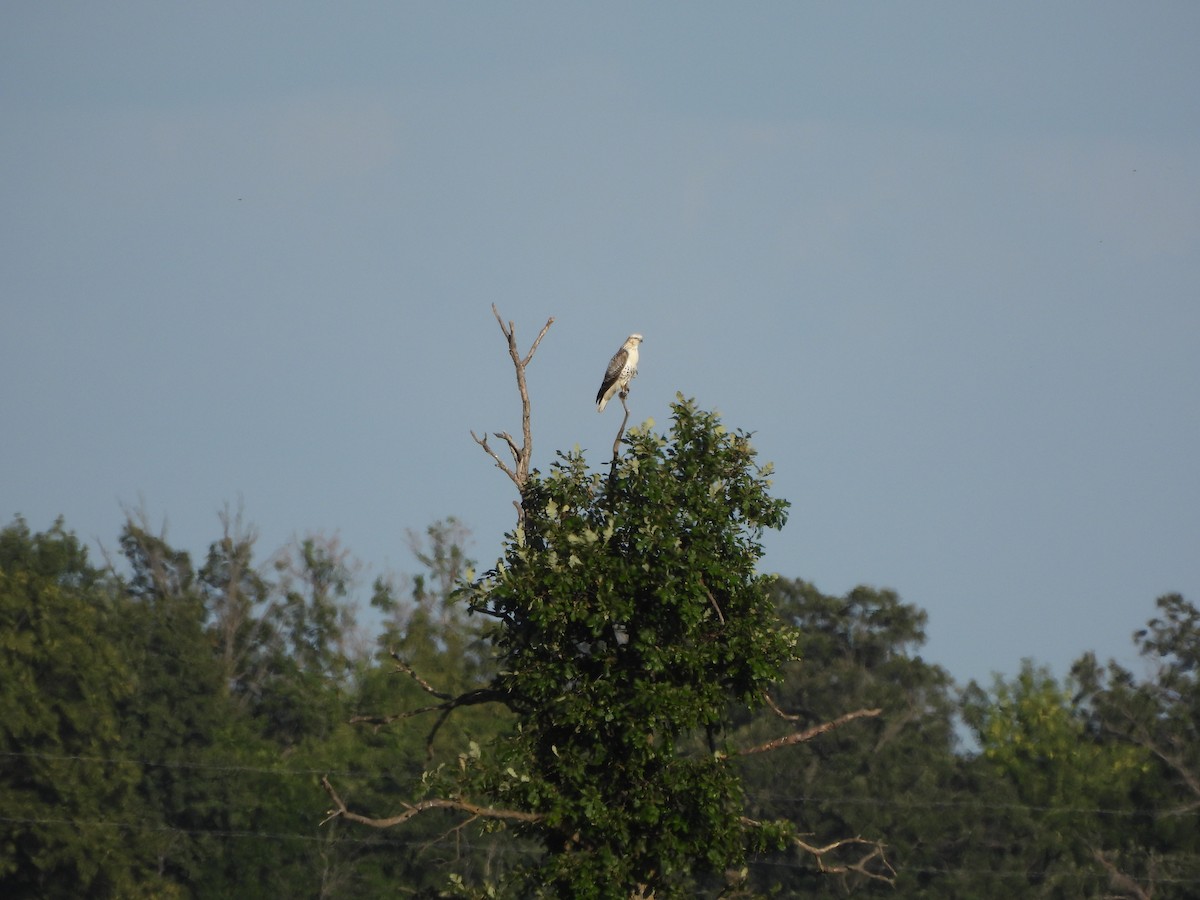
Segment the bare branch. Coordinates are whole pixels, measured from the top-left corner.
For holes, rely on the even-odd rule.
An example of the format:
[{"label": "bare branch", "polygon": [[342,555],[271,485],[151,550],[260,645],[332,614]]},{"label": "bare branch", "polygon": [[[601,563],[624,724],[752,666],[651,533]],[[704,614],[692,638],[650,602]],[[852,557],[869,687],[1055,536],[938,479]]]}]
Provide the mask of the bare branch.
[{"label": "bare branch", "polygon": [[[815,846],[808,843],[798,836],[794,836],[791,840],[796,847],[813,856],[820,871],[827,874],[845,874],[856,872],[870,879],[880,881],[894,886],[897,872],[886,858],[884,844],[880,842],[858,837],[840,839],[823,846]],[[867,852],[854,862],[835,863],[827,861],[826,857],[830,854],[847,847],[861,847]],[[741,817],[740,821],[745,827],[760,828],[764,826],[762,822],[746,817]]]},{"label": "bare branch", "polygon": [[504,440],[508,447],[515,463],[519,466],[522,456],[522,450],[516,445],[515,441],[508,432],[494,432],[493,436],[499,439]]},{"label": "bare branch", "polygon": [[768,692],[764,691],[763,697],[767,704],[778,717],[788,721],[800,721],[802,717],[798,715],[784,713],[770,696]]},{"label": "bare branch", "polygon": [[[368,724],[376,726],[382,726],[430,712],[447,712],[462,706],[476,705],[491,702],[503,702],[505,696],[503,692],[488,688],[482,688],[470,691],[441,703],[418,708],[399,713],[373,716],[365,715],[356,715],[349,719],[349,724]],[[437,696],[441,696],[438,692],[433,692]]]},{"label": "bare branch", "polygon": [[424,690],[428,693],[442,700],[453,700],[453,695],[434,689],[429,683],[416,673],[414,669],[400,657],[395,649],[391,649],[388,654],[395,660],[397,670],[408,675]]},{"label": "bare branch", "polygon": [[532,344],[529,352],[522,362],[522,366],[528,365],[537,349],[538,346],[554,321],[554,317],[550,317],[542,328],[537,337]]},{"label": "bare branch", "polygon": [[619,397],[624,411],[624,415],[613,445],[613,463],[615,467],[619,453],[619,448],[628,420],[630,413],[626,400],[628,394],[628,390],[624,390],[619,393]]},{"label": "bare branch", "polygon": [[433,798],[413,804],[401,803],[405,810],[397,815],[385,818],[377,818],[361,815],[350,810],[331,784],[327,776],[322,777],[322,786],[334,804],[334,808],[328,811],[324,824],[334,819],[341,818],[379,829],[389,828],[403,823],[429,809],[446,809],[464,812],[474,817],[523,822],[536,822],[544,818],[541,814],[516,810],[500,809],[479,806],[464,800]]},{"label": "bare branch", "polygon": [[516,345],[515,326],[512,321],[504,322],[494,303],[492,311],[505,337],[510,357],[513,363],[522,405],[522,445],[518,447],[514,439],[505,432],[498,432],[493,435],[506,441],[514,459],[515,469],[509,468],[487,444],[486,437],[481,439],[472,432],[472,438],[494,459],[496,463],[513,481],[519,491],[523,491],[528,476],[532,452],[531,409],[525,372],[543,338],[553,323],[554,317],[548,318],[526,355],[522,357]]},{"label": "bare branch", "polygon": [[[757,753],[772,751],[781,747],[806,742],[820,735],[856,719],[875,717],[883,713],[881,708],[861,709],[847,713],[835,719],[809,727],[803,731],[772,740],[763,744],[738,750],[736,755],[749,755]],[[780,712],[772,702],[770,705],[785,718],[791,718]]]},{"label": "bare branch", "polygon": [[[722,626],[725,624],[725,619],[715,597],[701,578],[700,583],[704,588],[711,605],[716,613],[718,620]],[[768,696],[768,702],[770,702],[770,698]]]},{"label": "bare branch", "polygon": [[496,466],[502,470],[520,489],[522,485],[517,473],[512,470],[489,446],[486,434],[482,439],[475,434],[473,430],[470,432],[472,437],[495,462]]}]

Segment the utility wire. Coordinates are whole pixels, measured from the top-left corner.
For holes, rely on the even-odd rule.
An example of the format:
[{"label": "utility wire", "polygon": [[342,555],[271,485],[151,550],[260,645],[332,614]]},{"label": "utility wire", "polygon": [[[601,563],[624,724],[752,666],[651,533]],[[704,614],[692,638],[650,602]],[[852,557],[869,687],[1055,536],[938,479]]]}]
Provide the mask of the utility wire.
[{"label": "utility wire", "polygon": [[[747,795],[750,799],[759,802],[807,804],[826,804],[844,806],[867,805],[906,809],[964,809],[1002,811],[1018,811],[1083,815],[1134,816],[1146,815],[1147,810],[1101,807],[1051,806],[1014,803],[994,803],[969,800],[936,800],[898,799],[883,797],[850,797],[786,794],[778,792],[759,791]],[[326,768],[303,768],[252,766],[223,763],[172,761],[154,761],[135,758],[5,751],[0,751],[0,758],[29,759],[53,762],[76,762],[106,765],[205,771],[220,773],[243,773],[284,777],[330,777],[361,779],[394,778],[394,772],[386,770],[334,770]],[[1200,805],[1193,809],[1170,811],[1173,817],[1200,816]]]}]

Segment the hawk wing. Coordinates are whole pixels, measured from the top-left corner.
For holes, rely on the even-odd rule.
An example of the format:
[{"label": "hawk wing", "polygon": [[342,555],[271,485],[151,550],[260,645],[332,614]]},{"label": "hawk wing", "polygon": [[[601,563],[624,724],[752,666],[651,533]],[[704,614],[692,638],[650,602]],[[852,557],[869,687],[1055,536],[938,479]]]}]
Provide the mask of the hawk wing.
[{"label": "hawk wing", "polygon": [[596,401],[601,411],[616,389],[629,357],[629,351],[623,347],[612,358],[607,368],[599,390],[596,397]]}]

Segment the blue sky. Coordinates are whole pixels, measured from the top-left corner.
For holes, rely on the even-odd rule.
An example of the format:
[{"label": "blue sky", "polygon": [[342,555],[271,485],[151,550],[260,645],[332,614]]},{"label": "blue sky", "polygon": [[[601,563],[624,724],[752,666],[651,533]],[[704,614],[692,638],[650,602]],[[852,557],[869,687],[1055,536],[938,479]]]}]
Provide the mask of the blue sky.
[{"label": "blue sky", "polygon": [[220,532],[219,511],[240,504],[259,532],[262,558],[294,536],[335,532],[373,573],[411,570],[404,533],[453,514],[473,528],[472,556],[490,563],[513,519],[511,485],[472,442],[468,431],[519,429],[513,374],[489,306],[494,302],[527,346],[549,315],[557,319],[530,369],[537,465],[578,444],[599,464],[620,422],[591,404],[605,362],[631,330],[646,335],[632,413],[665,426],[676,390],[750,431],[793,510],[786,530],[767,539],[766,568],[840,594],[859,583],[891,587],[930,613],[928,656],[961,680],[1014,672],[1026,655],[1062,671],[1085,649],[1131,661],[1129,637],[1168,590],[1200,600],[1200,53],[1200,5],[1185,3],[755,3],[207,3],[4,4],[0,33],[0,517],[21,513],[39,530],[61,513],[82,538],[114,546],[125,506],[140,506],[197,557]]}]

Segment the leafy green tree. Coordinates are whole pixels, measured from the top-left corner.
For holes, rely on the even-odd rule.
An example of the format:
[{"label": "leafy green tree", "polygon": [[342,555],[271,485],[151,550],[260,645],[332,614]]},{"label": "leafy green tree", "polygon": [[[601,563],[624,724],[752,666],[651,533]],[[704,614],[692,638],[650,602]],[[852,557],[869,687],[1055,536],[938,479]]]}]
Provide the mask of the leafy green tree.
[{"label": "leafy green tree", "polygon": [[140,769],[139,792],[144,809],[139,818],[138,844],[152,854],[161,884],[194,885],[203,881],[199,876],[214,847],[203,835],[208,830],[223,830],[228,824],[223,812],[227,806],[229,781],[205,777],[205,766],[213,759],[214,747],[234,742],[239,718],[230,702],[220,663],[207,637],[205,600],[188,555],[169,546],[164,535],[151,533],[144,522],[128,519],[119,539],[128,567],[117,601],[122,627],[110,640],[130,671],[132,690],[121,705],[122,756],[134,760]]},{"label": "leafy green tree", "polygon": [[[132,668],[134,689],[123,705],[121,718],[125,752],[143,767],[140,789],[145,808],[138,841],[155,854],[157,874],[193,897],[315,896],[342,861],[341,847],[317,827],[323,808],[313,769],[348,763],[357,747],[329,741],[348,716],[340,637],[317,616],[319,627],[306,628],[310,607],[335,607],[347,594],[345,567],[327,545],[312,540],[296,548],[297,568],[277,564],[274,582],[257,569],[253,555],[253,532],[225,523],[224,535],[210,546],[205,565],[196,572],[188,554],[170,546],[163,535],[150,532],[144,521],[127,521],[120,543],[128,565],[120,605],[125,625],[114,642]],[[329,615],[334,628],[349,617]],[[331,753],[334,745],[347,756]]]},{"label": "leafy green tree", "polygon": [[1200,677],[1200,610],[1177,593],[1157,599],[1158,615],[1133,637],[1151,675],[1142,679],[1114,661],[1102,667],[1093,654],[1084,655],[1071,671],[1080,688],[1076,700],[1081,706],[1088,738],[1114,744],[1123,752],[1140,760],[1139,775],[1127,796],[1130,812],[1119,830],[1111,829],[1092,849],[1093,857],[1109,876],[1111,887],[1133,897],[1180,898],[1193,896],[1200,885]]},{"label": "leafy green tree", "polygon": [[760,840],[741,820],[742,800],[736,769],[725,754],[685,756],[678,752],[679,741],[695,730],[720,726],[729,701],[756,705],[790,653],[795,637],[774,615],[764,578],[756,574],[761,529],[783,525],[784,503],[770,499],[745,435],[726,432],[713,417],[682,401],[674,406],[674,426],[669,440],[645,429],[630,433],[627,451],[609,479],[588,471],[582,455],[565,456],[546,477],[531,477],[522,500],[522,526],[508,544],[503,564],[476,585],[476,608],[504,622],[496,637],[505,672],[495,685],[522,725],[500,753],[499,772],[483,775],[485,787],[540,815],[536,830],[553,854],[536,877],[560,893],[625,893],[640,886],[664,892],[685,890],[692,872],[742,868],[747,844]]},{"label": "leafy green tree", "polygon": [[781,619],[798,630],[797,660],[785,665],[783,682],[771,690],[778,710],[760,710],[734,718],[738,742],[762,742],[794,730],[796,721],[807,725],[833,720],[846,708],[877,708],[883,712],[856,726],[775,754],[757,754],[744,758],[746,792],[755,816],[784,818],[818,839],[860,834],[886,835],[890,860],[898,871],[893,885],[883,884],[850,866],[832,874],[830,860],[814,860],[793,847],[751,866],[752,882],[759,890],[809,897],[838,896],[875,887],[891,896],[919,896],[938,882],[963,828],[957,814],[963,801],[954,727],[956,700],[950,674],[920,657],[927,614],[888,591],[859,586],[844,596],[825,595],[805,581],[779,579],[771,586]]},{"label": "leafy green tree", "polygon": [[111,640],[116,623],[113,585],[88,562],[86,550],[59,520],[48,532],[34,534],[20,517],[0,532],[0,760],[0,893],[12,898],[136,897],[146,861],[129,839],[128,825],[139,818],[137,766],[123,761],[120,708],[133,691],[132,674]]},{"label": "leafy green tree", "polygon": [[1015,809],[987,836],[995,848],[991,862],[998,871],[1025,873],[1021,889],[1027,896],[1058,897],[1102,896],[1108,878],[1096,859],[1096,852],[1129,826],[1130,798],[1147,769],[1147,755],[1136,747],[1099,739],[1088,728],[1072,702],[1070,686],[1060,685],[1047,671],[1026,660],[1018,676],[1010,682],[998,676],[990,693],[971,684],[964,695],[964,716],[981,746],[980,766],[1003,778],[1015,796]]},{"label": "leafy green tree", "polygon": [[[739,881],[747,856],[796,838],[790,825],[747,817],[737,763],[738,749],[715,742],[733,706],[757,707],[794,652],[797,633],[777,619],[765,577],[757,573],[763,530],[784,525],[787,503],[769,496],[768,467],[758,467],[748,434],[726,430],[716,416],[679,397],[669,436],[641,427],[617,442],[608,476],[591,471],[581,453],[561,455],[547,474],[530,470],[531,430],[524,369],[532,356],[517,353],[512,325],[501,323],[516,370],[523,406],[523,443],[500,433],[513,457],[512,467],[476,438],[520,489],[519,524],[506,538],[502,560],[469,587],[471,609],[497,622],[489,636],[499,656],[499,671],[490,682],[435,706],[440,711],[498,702],[515,716],[515,727],[490,745],[469,744],[455,768],[429,773],[427,799],[390,818],[374,818],[352,811],[331,783],[326,786],[341,817],[383,827],[409,821],[422,812],[447,809],[512,826],[541,845],[543,859],[506,884],[521,895],[589,897],[694,896],[700,879]],[[713,734],[713,744],[696,753],[689,749],[693,734]]]}]

